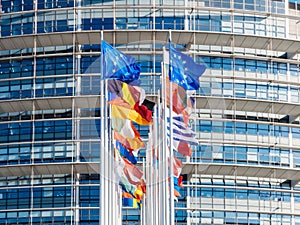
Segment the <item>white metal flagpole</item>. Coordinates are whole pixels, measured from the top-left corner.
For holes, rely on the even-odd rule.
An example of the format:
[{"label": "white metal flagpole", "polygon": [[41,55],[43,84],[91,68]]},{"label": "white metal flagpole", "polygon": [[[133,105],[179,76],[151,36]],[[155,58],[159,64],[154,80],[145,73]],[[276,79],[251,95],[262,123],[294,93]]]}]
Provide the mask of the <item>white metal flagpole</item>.
[{"label": "white metal flagpole", "polygon": [[160,196],[161,190],[159,189],[160,185],[160,177],[159,168],[160,162],[159,164],[160,156],[160,142],[159,129],[158,130],[161,120],[161,116],[160,109],[161,111],[160,102],[160,90],[158,90],[157,105],[154,109],[154,120],[155,118],[153,141],[154,145],[152,150],[153,152],[153,157],[152,157],[154,165],[154,171],[153,180],[154,190],[153,196],[154,206],[154,210],[153,223],[159,225],[159,214],[160,210],[159,208]]},{"label": "white metal flagpole", "polygon": [[[174,209],[175,211],[174,204],[174,179],[173,162],[174,158],[173,147],[173,120],[172,116],[173,104],[173,97],[172,99],[173,94],[172,91],[173,93],[172,86],[170,78],[169,80],[169,106],[169,115],[170,139],[170,156],[169,154],[170,160],[169,159],[170,165],[169,164],[170,171],[170,225],[174,225],[175,219],[174,215],[175,215]],[[169,78],[170,76],[172,71],[171,58],[171,48],[170,48],[172,43],[171,42],[171,30],[169,30]]]},{"label": "white metal flagpole", "polygon": [[[104,55],[102,50],[101,52],[101,74],[102,78],[100,80],[100,107],[101,117],[100,121],[101,123],[100,127],[101,131],[100,130],[101,135],[100,158],[100,211],[99,224],[102,225],[107,225],[108,223],[108,218],[107,214],[108,214],[106,206],[106,200],[107,196],[106,189],[106,175],[105,154],[106,156],[105,147],[106,147],[105,140],[105,100],[104,93],[105,95],[104,86],[104,73],[103,75],[104,70],[103,65],[104,67]],[[103,31],[101,31],[101,42],[103,39]]]},{"label": "white metal flagpole", "polygon": [[[147,182],[146,183],[146,189],[147,191],[145,195],[145,202],[143,205],[143,212],[145,212],[144,216],[143,217],[142,225],[145,225],[145,221],[151,221],[150,211],[151,206],[152,207],[151,203],[152,197],[151,199],[152,194],[151,185],[151,150],[153,146],[152,140],[153,130],[152,132],[152,127],[150,127],[149,138],[146,151],[146,170],[145,177]],[[151,222],[149,224],[151,225]]]},{"label": "white metal flagpole", "polygon": [[[170,223],[170,206],[168,203],[170,198],[169,194],[168,171],[168,148],[167,141],[168,137],[167,130],[167,101],[166,74],[166,66],[165,62],[163,62],[162,75],[162,83],[163,97],[162,95],[163,101],[163,114],[162,129],[163,133],[162,148],[162,156],[161,160],[162,168],[161,166],[163,176],[161,182],[163,186],[162,195],[163,193],[162,200],[162,211],[163,215],[160,216],[164,218],[164,223],[163,221],[162,225],[169,225]],[[165,57],[166,52],[165,48],[163,48],[164,55]]]},{"label": "white metal flagpole", "polygon": [[[113,167],[114,165],[114,149],[112,143],[113,138],[112,136],[110,122],[110,111],[107,104],[108,100],[107,81],[104,76],[104,52],[102,46],[101,57],[101,69],[100,90],[100,108],[101,116],[100,120],[101,124],[101,128],[100,135],[101,133],[100,166],[100,210],[99,225],[118,225],[122,223],[117,221],[117,217],[116,212],[119,212],[116,209],[120,201],[118,201],[119,195],[117,190],[118,188],[115,182],[115,175]],[[101,31],[101,43],[103,39],[103,31]]]}]

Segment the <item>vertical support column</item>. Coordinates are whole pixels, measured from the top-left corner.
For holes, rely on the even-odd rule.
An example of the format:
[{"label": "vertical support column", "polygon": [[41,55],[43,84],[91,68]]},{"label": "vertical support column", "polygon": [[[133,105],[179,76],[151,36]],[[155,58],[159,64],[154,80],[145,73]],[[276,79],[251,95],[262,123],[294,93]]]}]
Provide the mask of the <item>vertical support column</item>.
[{"label": "vertical support column", "polygon": [[[290,203],[291,205],[291,210],[292,216],[291,221],[291,225],[295,225],[296,221],[295,220],[295,203],[294,192],[292,192],[291,195]],[[294,191],[294,183],[295,182],[291,181],[291,190]]]},{"label": "vertical support column", "polygon": [[74,195],[75,207],[74,223],[75,225],[79,225],[80,223],[80,212],[79,208],[80,206],[79,202],[80,198],[79,200],[80,184],[79,180],[80,178],[80,174],[76,173],[74,177],[75,179]]},{"label": "vertical support column", "polygon": [[185,18],[184,19],[184,30],[189,30],[189,20],[187,6],[188,8],[188,0],[185,0],[184,5],[185,5],[184,14]]},{"label": "vertical support column", "polygon": [[[290,34],[289,36],[289,19],[288,17],[284,17],[285,21],[285,30],[286,28],[285,34],[286,34],[285,38],[289,38]],[[289,1],[287,0],[283,1],[285,2],[285,14],[288,15],[289,15]]]},{"label": "vertical support column", "polygon": [[[77,0],[77,6],[75,5],[75,9],[74,11],[75,15],[74,19],[76,22],[75,27],[76,31],[81,31],[82,29],[81,30],[82,18],[82,12],[81,8],[82,4],[82,0]],[[75,4],[75,2],[73,3]]]},{"label": "vertical support column", "polygon": [[[74,10],[73,14],[74,18],[73,17],[74,24],[73,28],[74,32],[73,37],[73,69],[73,96],[81,96],[81,54],[82,48],[81,50],[81,45],[77,43],[75,32],[81,31],[81,0],[75,0],[74,3]],[[80,162],[80,141],[79,143],[80,137],[80,119],[81,109],[79,105],[76,105],[75,98],[73,98],[72,114],[73,126],[74,126],[72,138],[73,138],[72,144],[75,149],[73,157],[74,162]],[[74,225],[80,225],[80,201],[79,197],[80,189],[80,174],[78,173],[75,174],[74,168],[72,172],[72,177],[75,181],[73,189],[74,203]]]},{"label": "vertical support column", "polygon": [[[37,37],[37,18],[38,18],[37,14],[38,4],[37,0],[34,0],[34,35],[33,42],[34,40],[33,55],[33,96],[31,97],[35,98],[36,97],[35,93],[36,87],[36,65]],[[34,159],[35,153],[34,149],[35,131],[35,110],[36,110],[35,106],[35,102],[33,100],[32,107],[32,133],[31,152],[31,164],[34,164],[35,158]],[[30,198],[31,196],[30,203],[30,224],[34,223],[33,222],[33,213],[32,208],[33,210],[34,199],[33,195],[34,191],[34,185],[33,187],[34,181],[34,165],[32,165],[31,168],[31,174],[30,193]]]},{"label": "vertical support column", "polygon": [[[74,135],[73,136],[73,140],[72,144],[75,149],[73,152],[74,152],[73,159],[75,162],[80,162],[80,151],[81,153],[80,147],[81,149],[80,142],[80,118],[81,110],[80,106],[76,105],[75,98],[73,98],[72,118],[73,122],[74,129],[73,130]],[[75,64],[75,69],[73,79],[74,84],[73,85],[73,95],[76,96],[80,96],[81,84],[80,68],[81,62],[81,45],[76,44],[76,48],[75,46],[76,52],[73,53],[77,56],[75,56],[73,61]],[[80,174],[77,173],[77,174],[72,175],[75,180],[74,193],[75,210],[74,221],[75,219],[74,224],[76,225],[80,224],[80,220],[79,216],[80,212],[79,195],[79,186]]]},{"label": "vertical support column", "polygon": [[[152,15],[153,21],[152,29],[155,30],[156,28],[156,4],[155,0],[151,0],[153,1],[152,8],[152,13],[151,11]],[[154,38],[153,40],[155,40]]]},{"label": "vertical support column", "polygon": [[[292,129],[293,128],[289,126],[289,140],[289,144],[288,144],[290,148],[289,149],[289,156],[290,164],[290,168],[293,168],[294,167],[294,163],[293,150],[292,151],[293,145]],[[291,118],[290,116],[289,121],[289,125],[293,122],[291,120],[295,119],[294,118],[294,117]]]},{"label": "vertical support column", "polygon": [[116,30],[117,29],[116,22],[116,0],[113,0],[113,29]]},{"label": "vertical support column", "polygon": [[187,195],[186,199],[187,203],[187,209],[188,209],[190,210],[187,210],[187,225],[191,225],[191,216],[192,210],[189,208],[191,208],[190,200],[191,196],[191,192],[190,190],[191,188],[190,183],[191,182],[187,181]]}]

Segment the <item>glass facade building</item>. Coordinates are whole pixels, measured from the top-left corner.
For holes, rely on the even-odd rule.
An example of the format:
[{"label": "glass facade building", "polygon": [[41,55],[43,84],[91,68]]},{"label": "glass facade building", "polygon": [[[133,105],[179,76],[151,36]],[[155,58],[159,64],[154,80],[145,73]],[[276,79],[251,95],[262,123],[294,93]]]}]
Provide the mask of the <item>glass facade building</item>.
[{"label": "glass facade building", "polygon": [[[1,0],[0,21],[0,224],[63,224],[92,225],[99,224],[99,204],[100,114],[99,105],[100,65],[96,62],[100,55],[100,30],[104,30],[104,39],[122,51],[135,57],[142,67],[141,85],[149,96],[155,95],[160,87],[162,48],[167,42],[170,29],[176,48],[194,57],[196,62],[207,66],[207,70],[201,78],[200,87],[195,96],[195,107],[190,125],[197,131],[199,142],[190,158],[180,157],[184,162],[183,173],[185,186],[175,206],[175,220],[178,225],[188,224],[291,225],[300,225],[300,108],[300,54],[300,4],[293,0],[153,0],[149,1],[135,0]],[[139,224],[140,212],[134,209],[123,208],[123,224]],[[145,127],[140,127],[141,136],[146,138],[148,131]],[[139,154],[140,161],[146,156],[143,150]]]}]

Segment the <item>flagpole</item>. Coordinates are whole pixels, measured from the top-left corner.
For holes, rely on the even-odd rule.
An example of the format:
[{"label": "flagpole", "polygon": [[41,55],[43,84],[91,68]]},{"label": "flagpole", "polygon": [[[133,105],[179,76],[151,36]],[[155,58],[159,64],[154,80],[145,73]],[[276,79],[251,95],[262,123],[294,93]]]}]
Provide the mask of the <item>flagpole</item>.
[{"label": "flagpole", "polygon": [[[170,125],[170,225],[174,225],[174,214],[175,216],[174,207],[174,179],[173,162],[174,158],[173,147],[173,120],[172,116],[173,104],[173,92],[172,88],[171,79],[169,79],[169,97],[170,101],[169,105],[170,109],[169,111]],[[172,43],[170,42],[172,41],[171,36],[171,30],[169,30],[169,78],[170,76],[172,71],[171,58],[171,52],[170,48]]]},{"label": "flagpole", "polygon": [[[156,179],[157,185],[157,195],[158,195],[156,204],[158,209],[157,210],[157,215],[156,215],[158,223],[156,224],[163,225],[164,221],[163,222],[164,210],[164,187],[163,170],[164,172],[163,163],[163,149],[164,141],[163,143],[164,135],[163,130],[161,126],[163,121],[162,118],[162,106],[160,101],[160,95],[158,98],[157,119],[157,123],[155,127],[155,135],[156,145],[155,145],[157,149],[156,150],[158,158],[157,171],[157,181]],[[161,63],[162,69],[163,72],[163,62]],[[163,91],[163,86],[162,89]],[[160,138],[163,137],[162,139]]]},{"label": "flagpole", "polygon": [[[160,99],[158,99],[159,104],[158,107],[158,117],[160,120],[157,128],[161,127],[161,129],[157,129],[158,134],[162,137],[162,141],[158,144],[158,156],[159,160],[158,169],[158,186],[159,192],[158,190],[159,196],[159,200],[158,204],[159,212],[158,216],[159,220],[159,225],[163,225],[164,223],[163,215],[164,213],[164,199],[165,201],[164,194],[164,175],[163,177],[164,171],[163,165],[164,161],[164,156],[163,152],[165,143],[164,140],[165,139],[163,118],[162,107],[164,106],[164,102],[160,102]],[[164,86],[164,81],[163,83],[164,75],[164,63],[162,62],[161,61],[162,75],[161,81],[162,85],[162,98],[164,98],[164,92],[163,94]],[[163,54],[165,54],[165,49],[163,49]]]},{"label": "flagpole", "polygon": [[[158,203],[159,212],[158,210],[159,225],[163,225],[167,223],[165,223],[165,218],[167,217],[166,213],[165,215],[166,207],[165,205],[167,200],[166,196],[165,177],[165,151],[164,153],[165,145],[165,139],[166,137],[164,127],[163,110],[164,104],[163,102],[159,102],[158,108],[159,106],[158,113],[159,123],[156,128],[157,132],[157,138],[156,140],[160,140],[158,137],[162,137],[161,142],[157,144],[158,150],[158,156],[159,160],[158,165],[158,191],[159,195],[158,199],[159,199]],[[162,80],[162,89],[163,91],[165,87],[165,85],[163,81]],[[164,73],[164,66],[162,62],[162,73]],[[162,90],[162,97],[164,98],[164,94]]]},{"label": "flagpole", "polygon": [[[105,111],[104,82],[104,73],[103,75],[104,69],[104,56],[103,47],[101,47],[101,67],[100,69],[102,78],[100,80],[100,91],[101,119],[100,118],[101,126],[101,134],[100,139],[101,137],[100,156],[100,207],[100,211],[99,224],[102,225],[107,225],[108,223],[108,218],[106,206],[106,195],[107,197],[106,188],[106,183],[105,178],[106,174],[105,155],[105,125]],[[101,31],[101,43],[103,39],[103,31]]]},{"label": "flagpole", "polygon": [[154,225],[155,224],[154,220],[155,218],[154,209],[156,208],[155,205],[155,199],[156,193],[155,189],[156,179],[156,175],[155,171],[156,169],[155,165],[155,160],[156,138],[157,132],[156,134],[157,120],[157,111],[156,113],[157,108],[155,105],[153,114],[154,120],[153,118],[154,123],[151,127],[151,135],[149,135],[149,137],[151,140],[151,147],[149,152],[150,162],[149,167],[150,173],[150,180],[148,181],[147,182],[149,186],[151,191],[150,194],[150,202],[152,203],[147,206],[150,207],[150,213],[151,211],[150,220],[146,222],[150,225]]},{"label": "flagpole", "polygon": [[[146,210],[146,196],[144,196],[142,200],[143,200],[141,207],[140,206],[142,213],[141,211],[142,217],[142,225],[147,225],[148,220],[147,222],[147,220],[148,218]],[[146,171],[147,169],[147,163],[143,157],[143,171]]]},{"label": "flagpole", "polygon": [[[161,112],[160,110],[162,120],[160,125],[163,126],[159,130],[160,133],[163,138],[161,144],[159,145],[159,149],[160,157],[159,155],[160,164],[159,162],[160,178],[160,182],[159,180],[160,186],[160,196],[161,194],[160,201],[160,225],[162,225],[166,224],[166,219],[168,216],[166,212],[165,214],[166,208],[166,201],[168,201],[166,197],[165,173],[165,141],[166,137],[165,130],[165,122],[164,117],[165,117],[163,112],[165,108],[165,101],[162,101],[161,110]],[[165,91],[164,93],[165,88],[165,84],[164,80],[165,74],[165,66],[163,62],[162,64],[162,99],[166,98],[165,97]],[[163,47],[163,51],[165,55],[165,50]]]},{"label": "flagpole", "polygon": [[[107,146],[108,153],[107,151],[108,175],[107,179],[108,185],[108,199],[110,198],[111,200],[110,205],[108,201],[107,203],[109,208],[109,213],[108,217],[110,222],[110,224],[116,225],[116,219],[115,212],[116,212],[115,208],[117,204],[116,200],[115,179],[113,166],[114,160],[114,155],[112,138],[111,119],[111,105],[109,105],[106,109],[105,114],[106,112],[106,126],[107,128],[106,137],[108,148]],[[105,94],[106,102],[108,102],[108,97],[107,80],[105,80]]]},{"label": "flagpole", "polygon": [[153,196],[154,204],[154,214],[153,221],[155,225],[159,225],[159,198],[160,191],[159,186],[160,177],[159,172],[159,162],[160,158],[159,153],[159,142],[158,127],[160,123],[160,90],[158,90],[157,105],[155,108],[154,113],[155,124],[154,125],[154,132],[155,136],[153,136],[154,147],[153,148],[153,156],[152,156],[154,163],[154,169],[155,167],[153,179],[154,183],[154,192]]},{"label": "flagpole", "polygon": [[152,180],[152,164],[151,166],[152,161],[152,157],[153,141],[153,126],[155,125],[151,125],[150,128],[148,146],[147,144],[146,157],[146,182],[147,180],[146,186],[146,190],[147,190],[146,194],[145,203],[143,207],[145,212],[143,219],[144,220],[142,224],[145,225],[146,221],[148,222],[148,224],[152,225],[151,223],[152,219],[151,210],[153,206],[152,197],[153,196],[151,184]]},{"label": "flagpole", "polygon": [[[162,172],[163,176],[162,177],[163,192],[162,213],[164,213],[160,216],[165,220],[162,224],[163,225],[169,225],[170,223],[170,204],[168,204],[170,198],[169,194],[170,188],[169,190],[168,173],[168,148],[167,141],[168,137],[167,130],[167,118],[168,116],[166,111],[167,107],[167,100],[166,71],[166,67],[164,62],[163,65],[163,71],[162,69],[163,75],[162,79],[163,101],[163,116],[164,118],[162,122],[163,122],[163,129],[161,129],[163,132],[163,138],[164,136],[162,143],[163,143],[162,150],[162,157],[161,161],[162,165]],[[164,47],[163,51],[165,55],[166,51]]]},{"label": "flagpole", "polygon": [[[104,89],[105,109],[104,113],[105,123],[105,150],[106,150],[105,154],[106,162],[105,160],[106,168],[105,166],[106,171],[106,175],[105,177],[107,192],[105,198],[106,202],[106,206],[108,221],[113,224],[112,217],[111,212],[112,214],[111,207],[113,204],[113,202],[111,190],[111,180],[109,179],[112,179],[110,167],[111,167],[111,164],[110,159],[111,161],[110,154],[110,146],[111,141],[109,138],[109,114],[108,112],[109,108],[107,104],[107,81],[105,78],[104,83]],[[109,198],[111,202],[112,201],[109,205],[108,200]]]}]

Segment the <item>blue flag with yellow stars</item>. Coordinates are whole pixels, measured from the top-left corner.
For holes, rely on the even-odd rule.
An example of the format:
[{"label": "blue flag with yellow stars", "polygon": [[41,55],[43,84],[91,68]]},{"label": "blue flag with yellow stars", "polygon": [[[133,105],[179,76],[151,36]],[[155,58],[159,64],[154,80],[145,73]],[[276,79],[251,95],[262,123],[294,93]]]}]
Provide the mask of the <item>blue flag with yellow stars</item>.
[{"label": "blue flag with yellow stars", "polygon": [[106,42],[102,40],[101,42],[103,58],[103,78],[106,79],[117,79],[127,83],[130,83],[139,79],[140,71],[140,65],[136,63],[135,59],[134,58],[119,51],[115,48]]},{"label": "blue flag with yellow stars", "polygon": [[170,81],[171,81],[178,84],[178,85],[182,87],[186,90],[197,90],[199,87],[199,77],[205,72],[206,68],[205,66],[196,64],[193,59],[189,56],[175,49],[170,42],[169,44],[170,48]]}]

